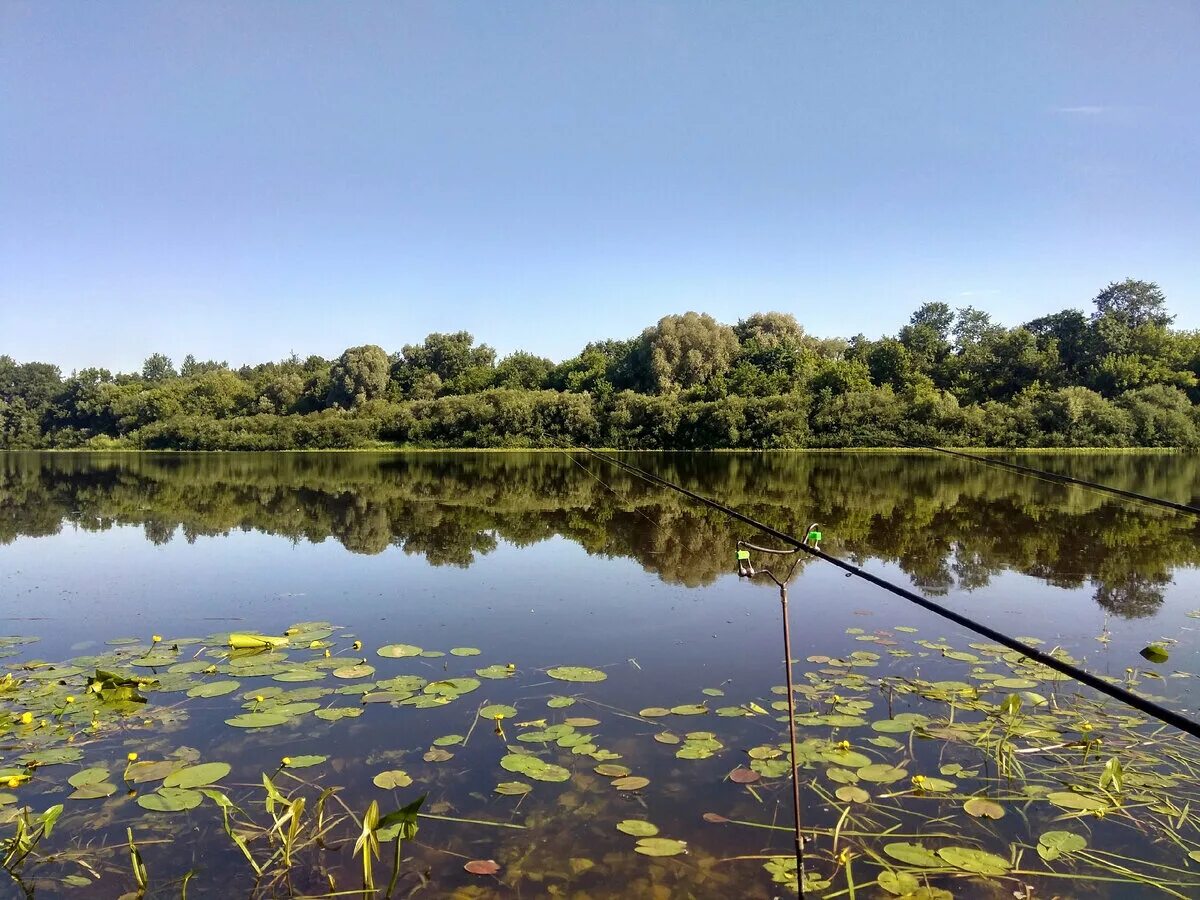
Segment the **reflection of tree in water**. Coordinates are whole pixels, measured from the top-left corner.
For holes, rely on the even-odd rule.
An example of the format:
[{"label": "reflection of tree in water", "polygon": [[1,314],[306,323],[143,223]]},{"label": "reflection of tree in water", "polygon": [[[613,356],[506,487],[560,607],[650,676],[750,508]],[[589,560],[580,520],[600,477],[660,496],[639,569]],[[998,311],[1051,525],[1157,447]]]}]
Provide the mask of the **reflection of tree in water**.
[{"label": "reflection of tree in water", "polygon": [[1130,572],[1123,579],[1097,583],[1094,598],[1101,607],[1117,615],[1127,618],[1133,618],[1154,615],[1163,601],[1165,588],[1173,582],[1169,575],[1149,575]]},{"label": "reflection of tree in water", "polygon": [[[584,455],[515,452],[470,454],[0,454],[0,544],[21,535],[53,535],[65,521],[87,531],[138,524],[155,544],[171,540],[181,526],[186,539],[250,529],[313,543],[333,538],[354,553],[379,553],[391,545],[440,565],[467,566],[505,541],[522,546],[562,535],[593,554],[634,559],[666,581],[688,585],[705,584],[728,572],[731,548],[747,527]],[[956,459],[920,454],[743,454],[655,454],[638,456],[640,464],[790,533],[802,533],[810,521],[821,521],[829,551],[861,563],[877,558],[900,566],[921,590],[931,594],[979,588],[1001,571],[1019,571],[1069,589],[1094,583],[1097,602],[1123,616],[1147,615],[1157,607],[1174,568],[1200,562],[1195,520],[1091,491],[1032,479]],[[1096,458],[1107,483],[1187,500],[1200,484],[1200,456],[1182,455],[1108,455]],[[1085,477],[1088,457],[1076,456],[1058,463]]]}]

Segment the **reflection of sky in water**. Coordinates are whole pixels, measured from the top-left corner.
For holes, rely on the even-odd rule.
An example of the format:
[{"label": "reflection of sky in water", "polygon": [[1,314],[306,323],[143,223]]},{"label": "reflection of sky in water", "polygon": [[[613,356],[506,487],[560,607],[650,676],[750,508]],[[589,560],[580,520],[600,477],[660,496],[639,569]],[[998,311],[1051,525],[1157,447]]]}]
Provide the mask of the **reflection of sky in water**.
[{"label": "reflection of sky in water", "polygon": [[[196,636],[237,627],[274,632],[294,621],[330,619],[381,642],[411,642],[431,647],[479,645],[526,665],[580,664],[638,666],[689,685],[709,669],[721,678],[772,677],[778,642],[778,603],[773,588],[740,582],[731,574],[701,589],[668,584],[633,560],[592,555],[561,536],[520,548],[504,541],[466,567],[430,567],[422,557],[393,547],[375,555],[351,554],[334,541],[311,544],[249,531],[152,545],[137,526],[88,533],[68,525],[55,537],[21,538],[0,550],[5,563],[0,587],[12,603],[9,631],[41,635],[38,654],[53,659],[90,640],[161,633]],[[1138,619],[1109,618],[1110,644],[1095,641],[1105,626],[1105,612],[1092,600],[1093,588],[1065,589],[1016,572],[1000,573],[973,591],[953,590],[938,601],[1014,636],[1041,637],[1045,647],[1063,645],[1098,673],[1121,677],[1126,667],[1146,665],[1136,652],[1152,640],[1177,639],[1168,669],[1196,670],[1195,620],[1185,614],[1200,606],[1196,570],[1180,570],[1155,615]],[[955,632],[956,626],[819,562],[810,562],[791,588],[797,656],[828,652],[845,642],[845,627],[880,628],[913,624],[928,638]],[[902,585],[919,589],[897,564],[866,560],[866,569]],[[1170,680],[1161,691],[1185,704],[1191,678]]]},{"label": "reflection of sky in water", "polygon": [[[704,687],[724,687],[730,703],[768,699],[782,678],[778,598],[773,586],[740,582],[733,574],[733,542],[754,532],[660,498],[640,508],[662,525],[654,526],[625,504],[648,496],[634,484],[619,484],[621,499],[601,490],[589,507],[575,492],[594,483],[570,462],[539,460],[560,480],[560,491],[525,492],[516,459],[488,499],[477,502],[468,490],[488,490],[489,461],[478,479],[460,474],[439,496],[436,463],[421,464],[424,495],[404,501],[341,483],[322,492],[322,479],[257,495],[241,457],[234,516],[246,526],[188,541],[177,523],[196,520],[195,504],[220,495],[221,486],[157,504],[149,541],[144,512],[121,506],[122,524],[92,532],[65,522],[57,535],[16,537],[0,548],[0,590],[6,602],[7,632],[42,636],[25,654],[53,660],[103,648],[83,645],[125,635],[199,636],[237,628],[276,632],[296,621],[328,619],[361,637],[379,678],[402,670],[433,678],[468,673],[478,665],[514,662],[522,673],[512,681],[492,682],[451,707],[419,713],[372,707],[334,732],[323,723],[293,732],[234,733],[222,724],[237,696],[204,701],[175,740],[236,761],[240,770],[269,769],[283,753],[329,753],[331,732],[347,742],[343,782],[359,806],[373,796],[370,779],[384,764],[364,757],[387,747],[431,779],[419,756],[435,736],[468,729],[478,700],[515,703],[529,717],[544,715],[546,695],[581,692],[602,704],[621,709],[698,702]],[[1103,570],[1106,541],[1136,520],[1164,527],[1180,565],[1150,567],[1167,576],[1142,618],[1110,618],[1111,644],[1096,642],[1106,619],[1093,583],[1061,588],[1005,565],[1020,549],[990,539],[1012,525],[1016,508],[1054,519],[1052,507],[1022,507],[1038,489],[1000,475],[994,496],[967,490],[962,510],[948,500],[936,539],[923,540],[907,517],[926,497],[880,499],[891,470],[867,457],[852,464],[865,478],[872,527],[831,514],[826,548],[904,586],[920,589],[931,568],[941,566],[953,576],[939,601],[1005,632],[1067,647],[1093,671],[1120,677],[1127,666],[1148,667],[1136,652],[1151,640],[1179,639],[1166,670],[1199,668],[1194,656],[1198,577],[1175,522],[1104,504],[1054,522],[1055,536],[1092,549],[1067,560],[1047,559],[1057,580]],[[739,793],[723,777],[754,741],[779,739],[768,720],[709,718],[649,725],[615,716],[604,723],[604,738],[655,784],[648,815],[662,827],[716,853],[787,851],[787,835],[704,831],[698,816],[711,807],[733,812]],[[912,640],[942,638],[963,650],[976,636],[818,561],[807,564],[792,590],[793,652],[798,659],[868,650],[883,657],[867,674],[961,680],[971,666],[921,649]],[[434,789],[472,814],[507,816],[511,801],[492,796],[501,748],[486,726]],[[779,471],[767,482],[768,491],[804,493],[796,507],[855,505],[854,482],[820,464],[794,485]],[[719,759],[681,763],[650,737],[659,728],[710,728],[737,743]],[[441,650],[470,645],[484,650],[478,659],[379,660],[373,648],[398,641]],[[115,487],[87,482],[58,494],[51,475],[38,482],[72,514],[76,504],[103,513]],[[585,820],[560,832],[567,843],[628,854],[628,844],[606,824],[597,836]],[[604,667],[609,680],[589,687],[551,681],[536,670],[559,664]],[[333,509],[341,524],[367,522],[372,552],[353,552],[316,517]],[[487,856],[503,849],[444,825],[426,823],[423,837]],[[46,532],[48,504],[35,493],[0,508],[19,534],[23,515]],[[846,630],[886,631],[912,625],[919,633],[892,635],[915,656],[897,659]],[[1188,710],[1191,677],[1142,684]],[[747,510],[789,529],[808,517],[779,504]],[[752,458],[712,456],[698,462],[697,489],[714,469],[751,466]],[[273,506],[288,517],[289,527],[312,525],[311,539],[284,537],[274,519],[252,524]],[[985,577],[962,581],[963,561],[975,552],[989,554]],[[923,771],[935,773],[941,744],[924,740],[915,747]],[[763,808],[746,800],[743,816],[773,816],[782,791]],[[955,492],[943,466],[930,475],[929,490]],[[814,820],[833,826],[838,809],[811,809]],[[464,561],[473,546],[471,565],[431,565],[427,556]],[[1014,814],[1001,823],[1025,840],[1022,819]],[[157,483],[159,490],[178,488],[185,471]],[[693,588],[679,582],[692,569],[703,573]],[[842,531],[856,535],[849,549],[837,542]],[[391,489],[406,476],[402,466],[391,473]],[[607,816],[626,815],[624,798]],[[209,474],[227,464],[210,456]],[[291,465],[265,456],[263,466]],[[798,674],[821,666],[802,661]],[[897,698],[896,713],[913,701]]]}]

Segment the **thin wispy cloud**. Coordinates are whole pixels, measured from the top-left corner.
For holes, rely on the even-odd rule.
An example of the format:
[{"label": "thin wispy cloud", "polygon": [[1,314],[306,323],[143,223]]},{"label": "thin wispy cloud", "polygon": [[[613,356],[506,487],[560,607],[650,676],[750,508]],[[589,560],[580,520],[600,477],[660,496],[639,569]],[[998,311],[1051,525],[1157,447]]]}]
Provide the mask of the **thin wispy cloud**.
[{"label": "thin wispy cloud", "polygon": [[1076,106],[1055,107],[1053,111],[1058,114],[1091,116],[1100,115],[1110,111],[1111,107],[1099,105],[1080,105]]}]

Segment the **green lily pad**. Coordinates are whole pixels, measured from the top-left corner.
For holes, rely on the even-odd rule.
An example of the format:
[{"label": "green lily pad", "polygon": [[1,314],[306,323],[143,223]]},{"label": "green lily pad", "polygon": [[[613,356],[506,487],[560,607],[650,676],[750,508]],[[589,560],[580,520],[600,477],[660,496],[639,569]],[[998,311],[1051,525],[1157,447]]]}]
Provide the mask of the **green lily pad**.
[{"label": "green lily pad", "polygon": [[187,696],[194,698],[211,698],[225,695],[236,691],[240,686],[240,682],[233,680],[220,680],[201,683],[187,691]]},{"label": "green lily pad", "polygon": [[1048,862],[1056,859],[1063,854],[1068,854],[1084,849],[1087,845],[1086,839],[1073,833],[1064,831],[1048,831],[1039,836],[1037,850],[1042,859]]},{"label": "green lily pad", "polygon": [[639,790],[647,786],[650,782],[648,778],[637,776],[625,776],[614,779],[610,784],[619,791],[628,791]]},{"label": "green lily pad", "polygon": [[607,679],[606,673],[593,668],[574,666],[560,666],[546,670],[546,674],[554,679],[572,682],[599,682]]},{"label": "green lily pad", "polygon": [[231,770],[231,766],[223,762],[214,762],[189,766],[169,774],[164,781],[164,788],[173,788],[190,789],[210,785],[225,777]]},{"label": "green lily pad", "polygon": [[481,708],[478,713],[479,717],[490,720],[511,718],[516,715],[517,711],[514,707],[501,704],[491,704]]},{"label": "green lily pad", "polygon": [[885,845],[883,849],[885,854],[909,865],[924,868],[941,868],[943,864],[941,859],[930,850],[923,845],[906,842],[897,842]]},{"label": "green lily pad", "polygon": [[873,764],[857,769],[856,774],[860,780],[886,784],[898,781],[907,776],[907,770],[886,764]]},{"label": "green lily pad", "polygon": [[508,771],[525,775],[536,780],[551,782],[560,782],[568,780],[570,776],[569,770],[546,762],[538,757],[531,755],[510,753],[501,759],[501,767]]},{"label": "green lily pad", "polygon": [[1092,811],[1105,808],[1109,805],[1105,799],[1079,794],[1072,791],[1061,791],[1047,794],[1046,799],[1059,808],[1082,811]]},{"label": "green lily pad", "polygon": [[154,781],[160,781],[176,770],[182,767],[183,763],[177,760],[165,760],[161,761],[151,761],[135,762],[129,765],[125,773],[124,779],[132,784],[139,784]]},{"label": "green lily pad", "polygon": [[521,782],[504,782],[497,785],[494,789],[495,793],[506,796],[521,796],[530,792],[533,788],[529,785]]},{"label": "green lily pad", "polygon": [[326,721],[337,721],[343,718],[356,717],[361,716],[363,711],[360,707],[331,707],[315,710],[314,716]]},{"label": "green lily pad", "polygon": [[651,837],[640,839],[634,849],[638,854],[654,857],[666,857],[679,855],[687,852],[687,844],[682,841],[658,837]]},{"label": "green lily pad", "polygon": [[570,697],[555,696],[549,699],[546,705],[550,708],[564,708],[575,704],[576,700]]},{"label": "green lily pad", "polygon": [[332,675],[337,678],[342,679],[356,679],[370,676],[376,671],[374,666],[364,663],[360,663],[355,665],[339,667],[333,670]]},{"label": "green lily pad", "polygon": [[81,770],[70,776],[67,780],[70,785],[77,788],[85,785],[100,783],[106,781],[109,777],[109,771],[103,767],[94,767]]},{"label": "green lily pad", "polygon": [[327,757],[323,755],[300,755],[288,757],[284,767],[291,769],[304,768],[319,765],[327,761]]},{"label": "green lily pad", "polygon": [[700,704],[684,704],[670,708],[670,713],[676,715],[700,715],[705,714],[709,711],[707,707]]},{"label": "green lily pad", "polygon": [[458,647],[450,649],[450,654],[461,657],[467,657],[480,655],[481,651],[479,649],[471,647]]},{"label": "green lily pad", "polygon": [[844,802],[863,803],[867,803],[870,799],[870,794],[865,790],[855,785],[843,785],[835,791],[836,797]]},{"label": "green lily pad", "polygon": [[999,819],[1003,817],[1005,811],[1003,807],[994,801],[981,797],[973,797],[964,802],[964,810],[970,815],[978,818]]},{"label": "green lily pad", "polygon": [[311,669],[297,669],[283,672],[271,676],[274,681],[287,683],[306,682],[325,679],[325,673]]},{"label": "green lily pad", "polygon": [[605,763],[595,766],[594,771],[603,776],[608,777],[623,777],[630,774],[630,769],[622,765]]},{"label": "green lily pad", "polygon": [[501,664],[495,664],[484,668],[476,669],[475,674],[483,678],[498,680],[509,678],[515,674],[515,669]]},{"label": "green lily pad", "polygon": [[651,823],[643,820],[626,819],[616,824],[617,830],[629,835],[637,837],[653,837],[659,833],[659,829]]},{"label": "green lily pad", "polygon": [[262,712],[241,714],[225,720],[226,725],[241,728],[254,728],[278,726],[289,721],[289,717]]},{"label": "green lily pad", "polygon": [[393,789],[407,787],[413,783],[412,779],[405,771],[396,769],[385,771],[378,774],[373,778],[373,783],[378,787],[384,789]]},{"label": "green lily pad", "polygon": [[671,714],[671,710],[669,708],[659,707],[648,707],[639,711],[638,715],[645,718],[652,718],[666,716]]},{"label": "green lily pad", "polygon": [[113,795],[118,790],[116,785],[106,781],[83,784],[68,795],[68,799],[80,800],[93,799],[102,799]]},{"label": "green lily pad", "polygon": [[455,734],[450,734],[436,738],[432,743],[434,746],[441,747],[453,746],[459,744],[464,740],[463,735]]},{"label": "green lily pad", "polygon": [[389,658],[402,658],[419,656],[423,652],[422,648],[411,645],[401,644],[392,644],[381,647],[377,650],[377,654],[382,657]]},{"label": "green lily pad", "polygon": [[972,848],[951,846],[940,848],[937,852],[938,856],[946,862],[958,869],[985,875],[1003,875],[1010,871],[1011,867],[1009,861],[996,855]]},{"label": "green lily pad", "polygon": [[1139,651],[1141,656],[1151,662],[1158,664],[1167,662],[1169,658],[1169,653],[1162,645],[1156,644],[1150,644]]},{"label": "green lily pad", "polygon": [[175,812],[189,810],[199,806],[203,800],[203,796],[199,791],[168,787],[164,787],[153,793],[140,795],[137,799],[138,805],[147,810],[162,812]]}]

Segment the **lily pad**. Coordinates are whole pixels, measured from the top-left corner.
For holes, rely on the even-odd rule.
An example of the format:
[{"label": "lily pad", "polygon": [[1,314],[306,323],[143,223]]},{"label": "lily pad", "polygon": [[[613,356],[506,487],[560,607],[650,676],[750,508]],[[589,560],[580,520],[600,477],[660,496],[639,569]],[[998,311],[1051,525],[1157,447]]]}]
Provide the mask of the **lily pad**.
[{"label": "lily pad", "polygon": [[216,681],[204,682],[188,690],[186,696],[194,698],[211,698],[225,695],[236,691],[240,686],[240,682],[233,680]]},{"label": "lily pad", "polygon": [[495,793],[507,796],[521,796],[528,793],[532,790],[532,786],[521,782],[504,782],[497,785],[494,789]]},{"label": "lily pad", "polygon": [[593,668],[574,666],[560,666],[546,670],[546,674],[552,678],[559,680],[571,682],[599,682],[607,679],[607,675],[602,671]]},{"label": "lily pad", "polygon": [[1167,662],[1169,658],[1169,653],[1162,645],[1156,644],[1150,644],[1139,651],[1140,655],[1147,660],[1154,663],[1159,664]]},{"label": "lily pad", "polygon": [[270,727],[280,725],[290,721],[287,716],[278,715],[262,712],[241,714],[225,720],[227,725],[240,728],[249,728]]},{"label": "lily pad", "polygon": [[643,820],[626,819],[616,824],[617,830],[629,835],[637,837],[653,837],[659,833],[659,829],[651,823]]},{"label": "lily pad", "polygon": [[462,657],[467,657],[480,655],[481,651],[477,648],[469,647],[456,647],[449,651],[451,655]]},{"label": "lily pad", "polygon": [[327,757],[322,755],[300,755],[288,757],[284,767],[291,769],[304,768],[315,766],[323,763],[327,761]]},{"label": "lily pad", "polygon": [[654,857],[666,857],[679,855],[687,852],[687,844],[682,841],[658,837],[651,837],[640,839],[634,849],[638,854]]},{"label": "lily pad", "polygon": [[193,809],[201,804],[204,796],[199,791],[168,787],[164,787],[153,793],[140,795],[137,799],[138,805],[147,810],[162,812],[175,812]]},{"label": "lily pad", "polygon": [[649,779],[641,776],[627,776],[614,779],[611,783],[618,791],[630,791],[642,789],[650,783]]},{"label": "lily pad", "polygon": [[870,794],[865,790],[855,785],[843,785],[835,791],[836,797],[844,802],[863,803],[867,803],[870,799]]},{"label": "lily pad", "polygon": [[522,754],[510,753],[501,759],[501,767],[508,771],[525,775],[536,780],[551,782],[563,782],[570,778],[569,770],[546,762],[538,757],[530,754]]},{"label": "lily pad", "polygon": [[885,845],[883,849],[885,854],[909,865],[924,868],[939,868],[943,865],[942,860],[930,850],[923,845],[906,842],[897,842]]},{"label": "lily pad", "polygon": [[594,767],[594,771],[603,776],[608,777],[617,778],[626,776],[630,774],[630,769],[622,765],[605,763]]},{"label": "lily pad", "polygon": [[385,771],[378,774],[373,778],[373,783],[378,787],[384,789],[391,789],[407,787],[413,783],[412,779],[405,771],[396,769]]},{"label": "lily pad", "polygon": [[464,870],[474,875],[488,876],[497,874],[500,870],[500,865],[493,860],[490,859],[486,860],[471,860],[464,865]]},{"label": "lily pad", "polygon": [[999,819],[1003,817],[1005,811],[1003,807],[994,801],[981,797],[973,797],[964,802],[964,810],[970,815],[978,818]]},{"label": "lily pad", "polygon": [[389,658],[402,658],[419,656],[423,652],[421,648],[416,646],[404,644],[392,644],[381,647],[377,650],[377,654],[382,657]]},{"label": "lily pad", "polygon": [[482,707],[479,711],[480,718],[495,720],[497,718],[503,719],[510,718],[516,715],[517,711],[514,707],[501,704],[493,704]]},{"label": "lily pad", "polygon": [[1048,831],[1039,836],[1037,850],[1042,859],[1048,862],[1056,859],[1061,855],[1075,852],[1084,849],[1087,845],[1086,839],[1073,833],[1064,831]]},{"label": "lily pad", "polygon": [[81,770],[71,775],[67,780],[70,785],[77,788],[90,784],[96,784],[107,781],[110,772],[105,768],[101,767],[94,767]]},{"label": "lily pad", "polygon": [[364,663],[360,663],[355,665],[339,667],[333,670],[332,675],[337,678],[342,679],[356,679],[370,676],[376,671],[374,666]]},{"label": "lily pad", "polygon": [[228,763],[220,762],[214,762],[189,766],[171,773],[164,781],[164,788],[173,788],[190,789],[212,784],[222,779],[231,772],[231,767]]},{"label": "lily pad", "polygon": [[1061,791],[1047,794],[1046,799],[1059,808],[1082,811],[1092,811],[1105,808],[1109,805],[1105,800],[1096,797],[1084,795],[1070,791]]},{"label": "lily pad", "polygon": [[940,848],[937,852],[938,856],[946,862],[959,869],[985,875],[1003,875],[1010,871],[1011,867],[1009,861],[996,855],[972,848],[951,846]]}]

